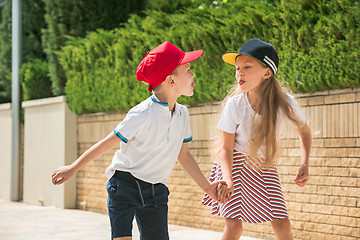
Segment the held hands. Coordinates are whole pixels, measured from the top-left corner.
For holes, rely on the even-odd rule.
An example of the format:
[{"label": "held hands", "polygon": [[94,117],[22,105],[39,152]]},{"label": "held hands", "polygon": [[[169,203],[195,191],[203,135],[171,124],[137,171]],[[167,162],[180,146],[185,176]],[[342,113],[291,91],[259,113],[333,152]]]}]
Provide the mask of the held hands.
[{"label": "held hands", "polygon": [[224,189],[228,188],[226,187],[227,185],[225,181],[215,181],[217,182],[210,183],[208,187],[205,189],[204,189],[207,194],[213,199],[221,203],[225,203],[226,200],[227,202],[227,197],[224,195],[228,193],[224,190]]},{"label": "held hands", "polygon": [[205,190],[206,193],[213,199],[221,203],[224,203],[230,199],[234,191],[233,181],[232,183],[232,181],[228,183],[225,181],[215,181],[217,182],[210,183],[208,187]]},{"label": "held hands", "polygon": [[[226,184],[225,181],[217,181],[219,182],[214,182],[209,184],[207,188],[204,189],[205,192],[213,199],[220,202],[218,195],[219,196],[217,189],[219,184]],[[222,201],[221,203],[223,203]]]},{"label": "held hands", "polygon": [[298,174],[295,180],[293,181],[300,187],[304,187],[309,179],[309,171],[308,166],[302,164],[299,169]]},{"label": "held hands", "polygon": [[64,166],[59,168],[53,172],[51,177],[52,179],[52,183],[55,185],[59,185],[65,182],[71,178],[76,172],[71,166]]},{"label": "held hands", "polygon": [[233,181],[228,181],[224,183],[220,182],[219,181],[217,188],[217,193],[219,200],[220,203],[223,203],[230,200],[234,191],[234,186]]}]

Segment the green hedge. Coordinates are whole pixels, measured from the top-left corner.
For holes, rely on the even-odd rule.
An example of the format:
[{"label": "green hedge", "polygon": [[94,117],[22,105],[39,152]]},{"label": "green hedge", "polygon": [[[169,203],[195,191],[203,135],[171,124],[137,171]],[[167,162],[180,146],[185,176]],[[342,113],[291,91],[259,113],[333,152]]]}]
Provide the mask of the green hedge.
[{"label": "green hedge", "polygon": [[[286,25],[278,29],[278,34],[282,34],[281,51],[281,74],[295,92],[310,92],[314,91],[358,87],[360,86],[360,76],[359,71],[360,63],[359,59],[360,55],[359,49],[360,45],[360,33],[359,29],[360,25],[360,6],[359,1],[322,1],[316,2],[303,0],[303,5],[281,3],[284,9],[281,13],[281,19],[288,20],[280,22]],[[297,31],[290,31],[293,29]]]},{"label": "green hedge", "polygon": [[63,0],[59,1],[49,0],[44,0],[46,12],[45,17],[47,26],[43,31],[43,39],[44,51],[46,52],[49,63],[49,68],[53,91],[54,95],[60,95],[64,94],[64,88],[67,80],[63,69],[55,52],[60,50],[66,44],[67,36],[78,37],[84,37],[90,31],[94,31],[99,28],[106,29],[113,29],[119,26],[129,18],[130,13],[141,14],[146,4],[147,0],[108,0],[104,1],[92,0]]},{"label": "green hedge", "polygon": [[241,1],[228,1],[217,6],[185,9],[183,13],[168,14],[163,12],[149,11],[145,19],[133,15],[123,28],[112,31],[101,31],[90,33],[85,39],[69,38],[67,45],[57,54],[68,81],[65,89],[71,109],[78,114],[105,111],[123,111],[143,100],[148,94],[146,86],[136,81],[135,71],[138,64],[147,52],[165,40],[169,41],[186,51],[204,48],[204,55],[192,64],[192,68],[196,75],[195,80],[198,84],[193,97],[180,98],[180,102],[188,104],[221,100],[234,82],[234,68],[222,62],[220,57],[223,52],[236,51],[249,39],[255,37],[271,43],[279,51],[280,63],[278,78],[296,92],[310,92],[320,90],[359,87],[359,50],[360,45],[359,32],[360,23],[359,14],[360,7],[358,1],[344,0],[320,1],[314,2],[309,0],[257,1]]},{"label": "green hedge", "polygon": [[11,5],[8,0],[1,9],[0,30],[0,103],[10,102],[11,96],[11,71],[10,73],[11,65],[11,9]]},{"label": "green hedge", "polygon": [[[22,7],[23,9],[22,14],[22,63],[37,59],[45,60],[46,56],[42,49],[41,36],[41,28],[45,28],[45,22],[44,17],[45,12],[44,8],[44,4],[42,1],[22,0]],[[12,23],[11,21],[12,1],[6,0],[3,8],[1,8],[0,31],[0,103],[11,101],[11,45]]]},{"label": "green hedge", "polygon": [[21,80],[23,93],[23,100],[25,101],[35,99],[50,97],[52,96],[51,83],[48,72],[49,67],[47,62],[39,59],[35,59],[30,62],[23,64],[20,73]]},{"label": "green hedge", "polygon": [[[55,53],[66,43],[66,35],[78,37],[84,37],[88,31],[93,31],[99,28],[108,29],[112,29],[119,26],[128,19],[130,12],[144,16],[143,9],[154,9],[171,13],[190,5],[211,4],[209,0],[177,0],[173,1],[163,0],[124,0],[120,1],[116,0],[100,1],[69,0],[57,1],[44,0],[38,1],[22,0],[23,37],[22,48],[22,62],[25,64],[34,64],[34,59],[44,60],[47,58],[49,62],[49,69],[52,82],[52,91],[54,95],[59,95],[64,94],[64,88],[66,81],[65,75]],[[11,8],[12,0],[7,0],[4,7],[0,8],[0,103],[11,101]],[[39,73],[37,68],[34,66],[30,68],[36,72],[27,75],[37,77]],[[47,78],[46,74],[40,76],[40,82]],[[27,79],[27,81],[36,82],[36,79]],[[36,88],[28,91],[37,91],[35,84],[31,84]],[[49,96],[46,90],[43,97]],[[28,65],[26,71],[29,71]]]}]

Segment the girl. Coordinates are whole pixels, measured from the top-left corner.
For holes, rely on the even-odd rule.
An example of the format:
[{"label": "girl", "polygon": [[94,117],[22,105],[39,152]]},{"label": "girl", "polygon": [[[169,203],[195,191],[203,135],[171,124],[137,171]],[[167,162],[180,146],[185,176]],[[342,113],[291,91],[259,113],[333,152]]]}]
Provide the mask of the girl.
[{"label": "girl", "polygon": [[225,181],[227,185],[222,185],[218,188],[224,198],[225,203],[221,204],[205,194],[202,203],[211,207],[211,214],[225,217],[225,229],[222,240],[239,239],[243,231],[242,222],[258,223],[271,221],[277,239],[293,239],[289,218],[280,183],[275,161],[278,150],[277,143],[286,120],[290,121],[297,129],[301,140],[301,164],[295,182],[299,187],[304,187],[309,178],[308,173],[308,166],[311,143],[311,132],[307,124],[298,104],[292,96],[283,92],[275,77],[279,62],[278,55],[272,45],[257,39],[251,39],[243,45],[239,51],[222,54],[222,60],[235,66],[236,72],[235,76],[238,83],[225,99],[223,104],[224,108],[217,127],[222,131],[222,136],[216,145],[218,149],[214,150],[213,155],[219,162],[214,163],[210,176],[210,182],[221,179]]}]

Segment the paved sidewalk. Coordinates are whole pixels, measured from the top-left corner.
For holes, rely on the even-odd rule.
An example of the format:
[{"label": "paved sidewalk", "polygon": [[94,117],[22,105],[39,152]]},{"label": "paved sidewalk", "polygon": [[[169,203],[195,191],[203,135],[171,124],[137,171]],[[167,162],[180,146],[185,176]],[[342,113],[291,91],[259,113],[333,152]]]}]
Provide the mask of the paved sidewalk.
[{"label": "paved sidewalk", "polygon": [[[44,207],[31,205],[23,203],[9,202],[0,200],[0,240],[7,240],[68,240],[82,239],[93,240],[102,240],[110,239],[110,230],[108,216],[104,214],[96,213],[87,211],[63,209],[58,209],[54,207]],[[222,233],[180,226],[169,225],[170,240],[190,240],[194,239],[199,240],[215,240],[221,238]],[[139,239],[139,234],[136,225],[134,225],[133,238],[135,240]],[[254,238],[242,237],[241,240],[257,240]]]}]

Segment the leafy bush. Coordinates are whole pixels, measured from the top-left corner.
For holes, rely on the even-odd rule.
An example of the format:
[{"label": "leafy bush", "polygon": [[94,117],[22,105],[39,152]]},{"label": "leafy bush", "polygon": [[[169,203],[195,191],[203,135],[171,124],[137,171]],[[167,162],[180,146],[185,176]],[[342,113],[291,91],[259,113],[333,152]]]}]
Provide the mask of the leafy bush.
[{"label": "leafy bush", "polygon": [[278,51],[280,59],[278,78],[289,86],[294,92],[309,92],[321,90],[356,87],[360,86],[358,70],[360,66],[358,50],[360,46],[359,31],[359,5],[357,1],[339,0],[313,2],[309,0],[255,1],[243,0],[198,7],[185,9],[183,13],[169,14],[157,11],[148,11],[145,20],[135,15],[121,28],[111,31],[100,31],[91,33],[84,39],[70,37],[66,46],[57,53],[68,82],[65,90],[71,109],[78,114],[103,111],[123,111],[143,100],[148,95],[146,86],[136,81],[135,71],[138,64],[148,51],[167,39],[185,51],[204,49],[204,55],[192,64],[192,68],[196,75],[195,81],[199,83],[192,98],[181,98],[180,102],[188,104],[221,100],[234,82],[234,68],[222,62],[220,55],[228,51],[236,51],[249,39],[255,37],[271,43]]},{"label": "leafy bush", "polygon": [[[112,29],[119,26],[128,19],[130,12],[144,16],[143,9],[155,9],[171,13],[184,8],[192,4],[196,5],[199,0],[178,0],[174,1],[160,0],[128,0],[120,1],[116,0],[102,1],[65,0],[61,1],[54,1],[46,0],[38,1],[22,0],[23,37],[22,46],[22,62],[26,63],[35,59],[45,60],[47,56],[49,63],[49,69],[52,81],[52,87],[54,95],[59,95],[64,94],[64,88],[66,81],[65,75],[61,66],[58,62],[55,52],[60,50],[66,41],[66,35],[80,37],[84,37],[88,31],[93,31],[99,28],[108,29]],[[12,1],[6,1],[4,7],[0,8],[0,103],[11,101],[11,9]]]},{"label": "leafy bush", "polygon": [[51,82],[48,73],[48,63],[39,59],[32,60],[34,61],[23,64],[20,72],[23,94],[23,100],[25,101],[27,100],[38,99],[52,96],[51,86]]},{"label": "leafy bush", "polygon": [[11,70],[10,72],[11,66],[11,6],[10,1],[6,1],[4,6],[1,9],[2,15],[1,13],[0,28],[0,103],[10,102],[11,98]]},{"label": "leafy bush", "polygon": [[309,92],[325,90],[358,87],[360,86],[360,73],[355,70],[360,68],[359,56],[360,36],[359,32],[360,22],[360,8],[359,1],[336,1],[338,0],[314,2],[309,0],[302,0],[299,4],[295,4],[296,1],[283,1],[280,3],[283,10],[280,12],[282,21],[278,23],[278,30],[282,37],[279,44],[280,50],[280,56],[282,61],[279,74],[289,85],[295,92]]},{"label": "leafy bush", "polygon": [[44,51],[46,52],[50,68],[50,75],[52,82],[52,87],[54,95],[60,95],[64,94],[64,88],[66,83],[66,79],[63,68],[60,64],[55,52],[60,51],[61,47],[65,45],[67,39],[66,36],[79,37],[84,37],[88,31],[94,31],[99,28],[106,29],[112,29],[119,26],[128,19],[130,13],[136,13],[140,14],[144,7],[145,0],[109,0],[105,1],[91,0],[64,0],[60,1],[44,0],[46,12],[45,16],[47,28],[43,30],[43,37]]},{"label": "leafy bush", "polygon": [[[25,9],[22,13],[22,62],[27,62],[36,58],[44,60],[45,58],[45,54],[42,49],[41,36],[41,31],[40,29],[45,27],[45,21],[43,17],[44,13],[44,5],[42,1],[22,0],[22,8]],[[0,33],[0,103],[9,102],[11,101],[11,41],[12,28],[11,19],[12,1],[7,0],[3,8],[1,8]]]}]

